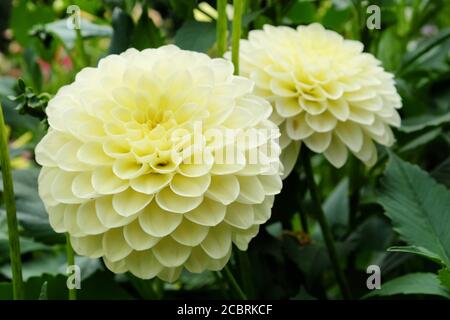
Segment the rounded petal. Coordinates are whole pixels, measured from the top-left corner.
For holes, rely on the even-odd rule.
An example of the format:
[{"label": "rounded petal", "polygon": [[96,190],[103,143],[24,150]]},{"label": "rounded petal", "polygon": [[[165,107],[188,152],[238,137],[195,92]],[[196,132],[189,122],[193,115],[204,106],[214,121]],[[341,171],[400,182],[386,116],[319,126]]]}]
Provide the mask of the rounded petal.
[{"label": "rounded petal", "polygon": [[176,213],[185,213],[190,211],[194,209],[199,206],[203,199],[203,196],[193,197],[184,197],[174,193],[171,189],[166,187],[166,188],[160,191],[156,196],[156,201],[161,208],[168,211]]},{"label": "rounded petal", "polygon": [[208,174],[203,176],[195,177],[186,177],[180,174],[176,174],[170,183],[170,187],[172,191],[181,196],[188,197],[198,197],[203,195],[208,188],[210,184],[211,180],[211,176]]},{"label": "rounded petal", "polygon": [[225,224],[220,224],[211,228],[206,238],[201,244],[202,249],[213,259],[218,259],[222,258],[227,255],[231,247],[231,232],[230,228]]},{"label": "rounded petal", "polygon": [[205,238],[208,233],[209,228],[206,226],[194,223],[187,219],[183,219],[182,223],[171,233],[171,237],[176,240],[180,244],[192,247],[199,245]]},{"label": "rounded petal", "polygon": [[135,220],[131,223],[126,225],[123,229],[124,237],[129,246],[134,250],[141,251],[152,248],[160,239],[149,234],[143,230],[138,220]]},{"label": "rounded petal", "polygon": [[177,267],[182,265],[188,258],[191,252],[191,247],[180,244],[170,237],[165,237],[158,242],[154,247],[152,251],[157,259],[163,266],[168,267]]},{"label": "rounded petal", "polygon": [[126,267],[133,275],[142,279],[150,279],[156,276],[164,268],[155,257],[151,250],[146,250],[144,251],[134,251],[127,257],[125,261]]},{"label": "rounded petal", "polygon": [[131,216],[145,208],[153,199],[153,195],[149,195],[134,191],[132,188],[128,188],[128,189],[120,193],[113,195],[112,202],[113,207],[116,212],[121,215],[125,217]]},{"label": "rounded petal", "polygon": [[108,260],[112,261],[112,262],[120,260],[128,256],[132,252],[132,248],[128,244],[124,237],[123,228],[114,228],[116,229],[111,229],[104,233],[103,236],[102,243],[104,254]]},{"label": "rounded petal", "polygon": [[233,175],[224,175],[222,176],[212,176],[210,185],[206,193],[206,196],[225,205],[227,205],[234,201],[238,198],[240,191],[240,187],[239,180]]},{"label": "rounded petal", "polygon": [[206,197],[201,204],[196,208],[184,214],[184,217],[197,224],[205,226],[214,226],[222,222],[225,216],[226,206],[219,202],[212,200]]},{"label": "rounded petal", "polygon": [[246,229],[253,225],[255,220],[253,206],[251,205],[247,205],[239,203],[233,203],[227,207],[225,218],[225,222],[234,227],[241,229]]},{"label": "rounded petal", "polygon": [[162,209],[156,204],[152,203],[142,211],[139,215],[139,222],[143,230],[147,233],[155,237],[163,237],[170,234],[176,229],[183,219],[182,215],[166,211]]}]

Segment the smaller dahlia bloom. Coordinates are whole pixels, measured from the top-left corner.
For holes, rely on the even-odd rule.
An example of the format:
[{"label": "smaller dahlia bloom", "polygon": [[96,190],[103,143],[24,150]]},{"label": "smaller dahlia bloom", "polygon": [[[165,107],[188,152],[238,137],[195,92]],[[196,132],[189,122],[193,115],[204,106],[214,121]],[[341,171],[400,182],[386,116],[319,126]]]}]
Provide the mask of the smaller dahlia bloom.
[{"label": "smaller dahlia bloom", "polygon": [[240,61],[240,73],[255,81],[255,93],[267,99],[272,105],[274,112],[271,119],[279,125],[282,135],[280,144],[283,149],[283,161],[287,174],[296,162],[301,141],[314,152],[323,154],[334,167],[344,166],[348,156],[348,150],[368,166],[374,165],[377,158],[377,152],[374,142],[387,146],[394,144],[394,137],[390,126],[399,127],[400,117],[396,109],[401,108],[401,99],[396,90],[393,75],[385,71],[378,60],[371,54],[363,52],[363,44],[357,41],[347,40],[334,31],[325,30],[319,23],[306,26],[299,26],[296,30],[288,27],[277,27],[265,25],[263,29],[250,31],[248,40],[241,40]]},{"label": "smaller dahlia bloom", "polygon": [[99,61],[98,67],[82,69],[73,83],[60,89],[46,109],[50,128],[36,148],[36,161],[43,166],[39,178],[39,193],[48,211],[50,224],[56,232],[69,232],[75,252],[93,258],[102,258],[109,269],[117,273],[130,272],[143,279],[158,277],[167,281],[177,280],[183,268],[196,273],[206,270],[220,270],[229,260],[233,243],[241,250],[246,250],[250,240],[258,234],[259,226],[269,219],[275,194],[280,192],[281,186],[278,138],[280,134],[277,126],[268,119],[272,111],[268,102],[252,94],[253,81],[233,74],[233,65],[225,59],[211,59],[207,55],[181,50],[174,46],[166,46],[156,49],[128,50],[120,55],[111,55]]}]

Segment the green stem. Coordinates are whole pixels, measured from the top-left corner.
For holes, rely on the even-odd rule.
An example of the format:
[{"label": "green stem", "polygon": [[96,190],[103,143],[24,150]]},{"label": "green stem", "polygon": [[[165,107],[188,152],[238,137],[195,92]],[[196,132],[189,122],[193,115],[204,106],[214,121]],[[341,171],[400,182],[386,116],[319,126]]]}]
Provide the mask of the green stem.
[{"label": "green stem", "polygon": [[227,0],[217,0],[217,5],[218,15],[216,31],[217,45],[217,53],[219,57],[222,57],[225,52],[227,48],[227,21],[226,8]]},{"label": "green stem", "polygon": [[307,219],[306,214],[301,206],[300,205],[298,209],[299,213],[301,226],[304,233],[309,234],[309,228]]},{"label": "green stem", "polygon": [[0,103],[0,161],[2,173],[3,186],[4,188],[3,194],[7,218],[9,245],[9,250],[11,263],[13,287],[13,298],[16,300],[24,299],[24,290],[22,274],[21,257],[20,245],[15,199],[12,174],[10,165],[9,148],[7,143],[6,130],[3,115],[3,111]]},{"label": "green stem", "polygon": [[353,24],[353,35],[352,35],[354,40],[360,40],[361,36],[361,12],[362,10],[360,0],[352,0],[353,5],[353,9],[355,16]]},{"label": "green stem", "polygon": [[350,160],[349,186],[350,194],[349,201],[350,205],[349,216],[349,225],[352,230],[355,226],[355,222],[357,218],[360,199],[360,195],[359,190],[361,184],[362,176],[361,168],[360,164],[358,160],[355,156],[352,156]]},{"label": "green stem", "polygon": [[254,298],[254,290],[251,264],[248,253],[247,251],[242,251],[238,250],[238,254],[237,254],[240,271],[240,277],[242,281],[245,292],[250,299]]},{"label": "green stem", "polygon": [[233,17],[232,26],[232,60],[234,67],[234,74],[239,75],[239,49],[241,33],[242,22],[243,4],[243,0],[233,0],[234,13]]},{"label": "green stem", "polygon": [[228,266],[225,266],[222,272],[222,275],[227,279],[228,283],[231,287],[237,296],[242,300],[247,300],[247,296],[246,295],[241,288],[237,282],[231,271]]},{"label": "green stem", "polygon": [[320,225],[325,243],[335,275],[343,297],[345,299],[350,299],[351,297],[349,287],[344,274],[339,263],[339,262],[332,234],[321,205],[318,192],[313,173],[309,153],[306,149],[301,152],[302,156],[302,161],[305,171],[307,183],[309,190],[316,217]]},{"label": "green stem", "polygon": [[[75,265],[75,257],[73,249],[71,245],[70,236],[67,232],[66,235],[66,248],[67,262],[68,266],[72,266]],[[69,289],[69,294],[68,296],[69,300],[75,300],[77,299],[76,288],[71,288],[73,289]]]},{"label": "green stem", "polygon": [[75,28],[76,34],[76,47],[77,51],[80,55],[81,60],[82,68],[88,66],[89,64],[89,59],[86,53],[84,45],[84,41],[81,32],[81,30],[77,28],[76,30]]}]

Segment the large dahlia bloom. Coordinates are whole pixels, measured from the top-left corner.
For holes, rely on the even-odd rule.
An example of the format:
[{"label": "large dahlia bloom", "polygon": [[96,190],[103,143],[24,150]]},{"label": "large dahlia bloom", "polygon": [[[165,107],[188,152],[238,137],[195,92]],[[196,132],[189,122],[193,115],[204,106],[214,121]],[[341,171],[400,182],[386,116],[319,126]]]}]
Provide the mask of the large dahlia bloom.
[{"label": "large dahlia bloom", "polygon": [[348,150],[368,166],[374,165],[377,158],[377,151],[373,141],[388,146],[393,145],[394,139],[390,126],[400,126],[400,118],[396,109],[401,108],[401,100],[394,86],[393,75],[383,70],[380,62],[373,55],[363,52],[363,43],[344,39],[336,32],[325,30],[319,23],[306,26],[299,26],[296,30],[288,27],[275,27],[267,25],[261,30],[250,31],[248,40],[241,40],[240,61],[240,73],[255,81],[255,93],[269,100],[274,110],[272,120],[279,125],[282,133],[280,145],[283,149],[283,160],[287,173],[296,161],[301,141],[313,152],[322,153],[336,167],[342,167],[347,160]]},{"label": "large dahlia bloom", "polygon": [[[138,277],[148,279],[156,276],[167,281],[176,281],[183,267],[192,272],[221,269],[229,259],[233,242],[240,250],[246,250],[249,242],[257,233],[260,225],[270,218],[274,195],[280,192],[279,157],[281,151],[278,144],[279,129],[270,119],[271,107],[265,100],[252,95],[253,83],[248,79],[233,75],[233,64],[223,59],[211,59],[207,55],[181,50],[174,46],[167,46],[156,49],[148,49],[141,52],[131,49],[120,55],[111,55],[101,60],[97,68],[85,68],[77,75],[75,82],[60,89],[47,108],[49,131],[36,148],[36,160],[43,166],[39,178],[39,192],[48,212],[51,225],[58,232],[69,232],[75,252],[93,258],[102,257],[107,267],[117,273],[129,271]],[[223,156],[232,149],[236,152],[231,160]],[[253,140],[251,132],[256,132],[258,138]],[[226,130],[225,139],[220,139]]]}]

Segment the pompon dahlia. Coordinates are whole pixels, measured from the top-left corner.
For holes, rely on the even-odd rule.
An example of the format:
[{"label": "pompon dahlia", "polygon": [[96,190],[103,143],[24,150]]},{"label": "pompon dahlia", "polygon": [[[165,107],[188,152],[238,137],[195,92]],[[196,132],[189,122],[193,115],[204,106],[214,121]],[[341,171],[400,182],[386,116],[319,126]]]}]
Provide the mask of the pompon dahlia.
[{"label": "pompon dahlia", "polygon": [[[233,66],[228,60],[212,59],[206,55],[182,50],[174,46],[165,46],[157,49],[147,49],[141,52],[131,49],[120,55],[111,55],[101,60],[97,68],[86,68],[79,73],[73,83],[60,89],[47,108],[49,131],[36,148],[36,160],[43,166],[39,178],[39,192],[48,211],[51,225],[58,232],[69,232],[76,253],[94,258],[102,257],[107,267],[117,273],[129,271],[138,277],[148,279],[156,276],[167,281],[175,281],[184,267],[192,272],[221,269],[229,259],[233,242],[240,250],[246,250],[249,242],[257,233],[260,225],[270,218],[274,195],[280,192],[281,184],[279,162],[278,127],[270,121],[271,107],[264,99],[252,95],[253,83],[248,79],[233,75]],[[252,132],[256,132],[257,139],[252,139]],[[234,158],[228,157],[234,149]]]},{"label": "pompon dahlia", "polygon": [[394,86],[393,75],[383,70],[380,62],[373,55],[363,52],[363,44],[357,41],[345,40],[338,33],[324,29],[320,24],[312,24],[308,26],[299,26],[296,30],[288,27],[277,27],[265,25],[263,29],[250,31],[248,40],[241,40],[240,61],[240,73],[255,81],[255,93],[269,100],[275,111],[272,115],[272,120],[279,125],[282,133],[280,145],[283,149],[283,161],[286,175],[295,163],[301,142],[314,152],[321,153],[337,168],[345,164],[349,150],[369,167],[377,160],[377,152],[373,141],[388,146],[393,145],[394,139],[390,126],[400,126],[400,117],[396,110],[401,107],[401,100]]}]

